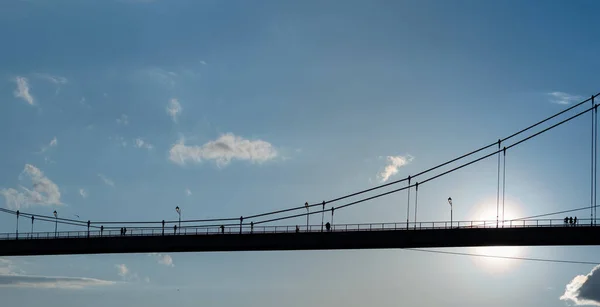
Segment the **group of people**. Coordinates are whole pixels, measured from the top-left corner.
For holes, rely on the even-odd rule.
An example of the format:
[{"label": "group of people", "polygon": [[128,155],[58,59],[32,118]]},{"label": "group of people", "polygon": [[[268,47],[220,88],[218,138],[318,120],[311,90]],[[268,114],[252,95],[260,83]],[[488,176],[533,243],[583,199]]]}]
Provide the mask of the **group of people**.
[{"label": "group of people", "polygon": [[564,220],[564,224],[567,226],[573,226],[577,224],[577,217],[565,217]]}]

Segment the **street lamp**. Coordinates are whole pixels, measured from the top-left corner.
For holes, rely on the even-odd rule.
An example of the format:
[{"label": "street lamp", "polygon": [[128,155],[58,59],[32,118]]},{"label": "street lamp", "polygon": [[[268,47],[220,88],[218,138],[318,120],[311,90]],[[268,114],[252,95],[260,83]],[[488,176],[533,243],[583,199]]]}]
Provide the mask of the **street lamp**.
[{"label": "street lamp", "polygon": [[16,212],[17,221],[16,226],[16,239],[18,239],[19,222],[19,217],[20,213],[18,209]]},{"label": "street lamp", "polygon": [[54,210],[53,214],[55,218],[55,238],[57,235],[57,212],[58,211]]},{"label": "street lamp", "polygon": [[181,211],[178,205],[175,209],[179,216],[179,232],[180,234],[181,224]]},{"label": "street lamp", "polygon": [[307,211],[307,233],[309,230],[309,207],[308,202],[305,202],[305,207]]},{"label": "street lamp", "polygon": [[452,199],[450,196],[448,199],[448,203],[450,204],[451,210],[451,229],[452,227]]}]

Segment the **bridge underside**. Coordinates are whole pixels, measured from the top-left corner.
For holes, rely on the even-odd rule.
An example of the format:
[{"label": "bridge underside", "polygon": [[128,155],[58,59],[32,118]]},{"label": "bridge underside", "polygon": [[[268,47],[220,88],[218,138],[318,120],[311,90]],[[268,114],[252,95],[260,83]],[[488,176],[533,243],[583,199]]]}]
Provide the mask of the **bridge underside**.
[{"label": "bridge underside", "polygon": [[245,234],[138,236],[78,238],[0,240],[0,256],[24,256],[47,255],[82,254],[148,253],[157,252],[165,253],[184,252],[264,251],[305,250],[383,249],[460,247],[481,246],[539,246],[600,245],[600,227],[578,227],[490,228],[468,229],[400,230],[378,231],[291,233],[263,233]]}]

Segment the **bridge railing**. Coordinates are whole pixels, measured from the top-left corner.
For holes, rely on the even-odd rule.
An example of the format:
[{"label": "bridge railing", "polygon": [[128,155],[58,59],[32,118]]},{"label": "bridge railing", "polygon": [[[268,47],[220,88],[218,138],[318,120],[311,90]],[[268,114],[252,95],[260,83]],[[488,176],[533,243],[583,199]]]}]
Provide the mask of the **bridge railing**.
[{"label": "bridge railing", "polygon": [[9,233],[0,233],[0,240],[52,239],[65,238],[111,237],[128,236],[158,236],[237,234],[265,233],[326,232],[386,231],[397,230],[413,231],[439,229],[465,229],[488,228],[517,228],[540,227],[571,227],[596,226],[598,222],[587,219],[578,220],[576,224],[565,223],[563,219],[538,219],[536,220],[488,221],[454,221],[428,222],[374,223],[344,224],[332,224],[328,230],[326,225],[265,225],[251,226],[246,224],[240,225],[217,226],[213,225],[207,226],[184,226],[180,228],[144,227],[136,227],[128,228],[125,234],[121,233],[120,229],[107,228],[102,231],[95,229],[90,230],[46,232],[31,232]]}]

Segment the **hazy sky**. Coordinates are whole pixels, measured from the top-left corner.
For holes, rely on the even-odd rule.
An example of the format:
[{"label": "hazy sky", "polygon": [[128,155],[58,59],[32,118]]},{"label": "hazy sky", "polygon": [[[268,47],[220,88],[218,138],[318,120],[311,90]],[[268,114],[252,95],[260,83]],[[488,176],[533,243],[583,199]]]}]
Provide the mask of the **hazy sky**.
[{"label": "hazy sky", "polygon": [[[405,177],[497,140],[600,91],[599,76],[600,28],[596,17],[600,4],[593,1],[272,1],[129,0],[81,1],[4,0],[0,6],[0,142],[0,206],[40,214],[95,220],[176,220],[175,206],[181,206],[183,218],[235,217],[317,202]],[[459,305],[464,306],[561,306],[598,298],[598,274],[589,275],[594,266],[475,258],[401,250],[357,251],[147,254],[0,258],[0,295],[5,306],[249,306],[399,306]],[[506,218],[515,218],[587,206],[590,202],[590,116],[586,116],[507,152]],[[420,186],[418,221],[449,220],[448,196],[454,199],[454,220],[495,219],[497,160],[492,159]],[[406,220],[406,192],[401,192],[335,213],[335,223],[402,222]],[[597,261],[599,249],[591,247],[489,248],[451,249],[464,252],[572,260]],[[0,232],[15,232],[15,217],[1,215]],[[53,231],[54,224],[36,223],[35,231]],[[31,225],[22,219],[20,232],[29,232]],[[306,223],[301,218],[279,223],[289,225]],[[587,219],[589,210],[572,214]]]}]

